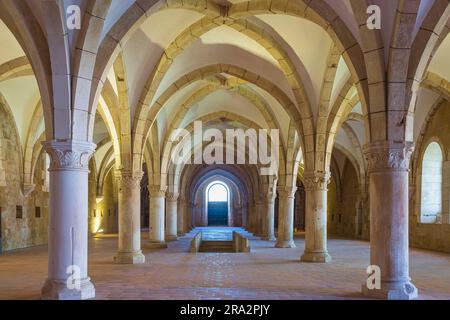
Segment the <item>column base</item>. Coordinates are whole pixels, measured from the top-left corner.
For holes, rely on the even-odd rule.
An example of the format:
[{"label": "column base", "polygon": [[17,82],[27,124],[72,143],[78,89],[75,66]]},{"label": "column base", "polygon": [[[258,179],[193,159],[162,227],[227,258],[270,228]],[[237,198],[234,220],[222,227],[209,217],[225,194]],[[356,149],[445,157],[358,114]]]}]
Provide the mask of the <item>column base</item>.
[{"label": "column base", "polygon": [[295,246],[294,241],[290,240],[292,241],[278,241],[275,245],[276,248],[296,248],[296,244]]},{"label": "column base", "polygon": [[82,300],[91,299],[95,298],[95,288],[93,284],[90,280],[90,277],[85,279],[81,280],[80,289],[69,289],[67,286],[67,282],[63,280],[53,280],[47,279],[41,291],[41,298],[44,300]]},{"label": "column base", "polygon": [[165,237],[166,241],[173,242],[173,241],[177,241],[178,239],[179,238],[175,235],[166,235]]},{"label": "column base", "polygon": [[166,242],[148,242],[145,246],[146,248],[153,249],[164,249],[168,247]]},{"label": "column base", "polygon": [[269,235],[265,235],[261,237],[262,240],[267,241],[275,241],[277,240],[275,236],[271,235],[267,236]]},{"label": "column base", "polygon": [[114,257],[114,263],[119,264],[141,264],[145,263],[145,257],[140,250],[136,252],[118,252],[117,256]]},{"label": "column base", "polygon": [[331,262],[332,259],[330,255],[326,252],[305,252],[301,257],[300,261],[304,262],[321,263],[326,263]]},{"label": "column base", "polygon": [[418,298],[418,289],[410,281],[406,282],[385,282],[381,281],[381,289],[369,289],[365,283],[362,287],[362,292],[366,297],[378,299],[393,300],[412,300]]}]

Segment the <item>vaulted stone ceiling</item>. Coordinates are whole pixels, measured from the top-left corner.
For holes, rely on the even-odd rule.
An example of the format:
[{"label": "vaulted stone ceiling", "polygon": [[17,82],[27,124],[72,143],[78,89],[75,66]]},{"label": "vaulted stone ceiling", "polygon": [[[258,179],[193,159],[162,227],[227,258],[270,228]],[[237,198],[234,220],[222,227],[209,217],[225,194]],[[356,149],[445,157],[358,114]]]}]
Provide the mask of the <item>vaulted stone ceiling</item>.
[{"label": "vaulted stone ceiling", "polygon": [[[288,145],[291,116],[280,102],[280,95],[284,95],[299,109],[298,85],[304,93],[305,102],[310,108],[314,126],[318,125],[320,105],[327,104],[330,110],[333,105],[347,103],[352,110],[347,121],[347,130],[340,129],[335,142],[355,156],[361,152],[355,149],[366,141],[363,119],[363,111],[350,69],[327,29],[312,21],[317,20],[311,15],[307,19],[290,14],[271,14],[288,8],[283,1],[272,1],[272,11],[254,8],[245,1],[213,1],[208,11],[198,10],[175,1],[165,8],[165,2],[161,2],[140,19],[122,40],[119,50],[105,72],[105,83],[100,100],[101,118],[106,126],[95,125],[96,144],[105,137],[105,132],[119,131],[119,120],[107,110],[124,104],[123,95],[129,112],[130,126],[136,128],[138,119],[148,121],[141,133],[157,140],[161,150],[176,116],[183,117],[177,123],[183,127],[208,114],[230,112],[252,121],[264,128],[270,127],[268,121],[280,129],[283,145]],[[3,45],[0,54],[0,91],[8,103],[15,118],[23,149],[37,140],[44,131],[43,111],[39,99],[39,89],[24,52],[17,40],[4,23],[0,21],[0,40]],[[149,7],[147,2],[127,0],[113,0],[106,16],[100,38],[101,42],[133,12],[138,16],[144,7]],[[446,80],[450,79],[448,57],[450,53],[450,39],[444,31],[427,71]],[[360,45],[362,45],[357,18],[350,0],[335,1],[327,0],[327,4],[342,21]],[[414,137],[418,135],[428,112],[441,96],[429,87],[419,89],[417,113],[414,126]],[[374,1],[381,7],[383,20],[382,41],[387,44],[392,37],[397,1]],[[435,1],[421,1],[414,33],[418,33]],[[213,4],[225,6],[233,5],[228,15],[234,19],[214,18]],[[29,4],[39,24],[45,29],[44,11],[37,1]],[[87,1],[64,1],[66,7],[75,3],[86,9]],[[121,60],[121,75],[117,74],[114,64],[118,54]],[[190,79],[177,89],[172,84],[185,78]],[[272,85],[264,87],[256,79],[269,80]],[[74,44],[79,34],[75,33],[68,40]],[[150,112],[142,112],[145,98]],[[190,109],[179,115],[180,106]],[[274,84],[278,88],[278,92],[268,90]],[[359,144],[349,143],[355,136]],[[296,82],[292,78],[293,73],[299,74]],[[199,72],[208,73],[207,77],[199,76]],[[120,90],[118,80],[126,86]]]}]

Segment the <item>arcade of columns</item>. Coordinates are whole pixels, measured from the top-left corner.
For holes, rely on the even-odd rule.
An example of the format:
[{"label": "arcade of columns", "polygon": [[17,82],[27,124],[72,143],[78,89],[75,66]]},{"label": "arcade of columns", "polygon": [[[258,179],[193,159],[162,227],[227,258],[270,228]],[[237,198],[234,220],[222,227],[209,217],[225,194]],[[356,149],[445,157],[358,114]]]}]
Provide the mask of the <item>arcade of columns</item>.
[{"label": "arcade of columns", "polygon": [[[184,77],[169,79],[169,84],[159,87],[164,75],[183,50],[206,30],[190,29],[190,35],[178,38],[173,52],[166,51],[161,63],[150,76],[144,92],[132,113],[126,94],[132,87],[120,74],[125,72],[120,52],[133,33],[144,20],[159,10],[186,10],[202,16],[194,28],[203,25],[208,31],[218,26],[228,26],[250,35],[254,16],[275,13],[300,17],[323,28],[332,40],[338,54],[348,66],[351,85],[355,89],[362,108],[366,143],[363,150],[367,163],[368,193],[370,208],[370,264],[381,267],[381,290],[370,290],[363,285],[363,292],[370,296],[394,299],[409,299],[417,297],[418,293],[409,276],[409,178],[410,160],[414,150],[413,123],[418,91],[432,55],[443,39],[450,10],[449,1],[437,0],[421,16],[422,0],[398,1],[397,7],[382,8],[395,11],[391,37],[386,37],[384,28],[371,30],[366,27],[368,0],[346,0],[353,23],[347,22],[342,7],[323,0],[305,1],[268,1],[230,2],[227,6],[213,1],[132,1],[129,7],[122,10],[114,0],[85,1],[81,30],[68,30],[64,21],[64,1],[45,1],[32,4],[11,0],[1,0],[0,5],[0,18],[13,34],[24,50],[38,82],[45,119],[45,141],[43,147],[50,157],[48,277],[42,290],[42,297],[48,299],[86,299],[95,297],[95,290],[88,273],[88,186],[89,162],[96,149],[92,136],[95,113],[109,70],[114,67],[119,94],[125,92],[125,100],[120,96],[117,109],[111,111],[114,151],[116,155],[115,176],[118,182],[119,226],[118,249],[113,261],[122,264],[144,263],[141,239],[140,210],[142,167],[147,140],[158,130],[149,129],[170,94],[188,85],[194,79],[204,81],[216,76],[227,90],[234,84],[229,79],[252,84],[271,94],[291,119],[283,127],[289,127],[286,148],[282,148],[281,168],[274,179],[261,179],[257,194],[251,194],[253,207],[244,224],[250,231],[266,240],[275,240],[276,248],[291,248],[295,246],[293,239],[294,201],[300,158],[305,168],[301,174],[306,194],[306,229],[304,254],[299,258],[303,262],[329,263],[333,260],[327,250],[327,190],[331,175],[331,154],[338,132],[351,110],[345,103],[334,109],[320,101],[316,110],[302,87],[300,77],[290,62],[277,50],[276,37],[268,39],[264,32],[260,32],[259,43],[272,42],[266,46],[280,64],[281,74],[285,76],[292,92],[287,94],[264,76],[231,64],[224,58],[216,64],[200,67]],[[192,204],[186,196],[188,186],[168,180],[171,173],[179,181],[183,168],[170,168],[163,172],[161,163],[159,173],[154,170],[149,187],[151,230],[149,236],[150,246],[161,248],[192,228]],[[81,290],[69,290],[66,285],[68,266],[79,266],[82,278]],[[275,199],[278,194],[278,230],[275,234]],[[167,161],[168,157],[161,154],[157,163]]]}]

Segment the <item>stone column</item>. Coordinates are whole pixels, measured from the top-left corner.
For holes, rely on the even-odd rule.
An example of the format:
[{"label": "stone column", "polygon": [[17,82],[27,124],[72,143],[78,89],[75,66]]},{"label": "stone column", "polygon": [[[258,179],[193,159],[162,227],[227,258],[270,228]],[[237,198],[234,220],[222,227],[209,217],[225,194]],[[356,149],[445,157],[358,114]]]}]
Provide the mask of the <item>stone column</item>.
[{"label": "stone column", "polygon": [[278,234],[277,241],[275,247],[280,248],[294,248],[296,247],[293,240],[294,211],[294,203],[295,193],[298,187],[288,186],[278,187],[279,199],[279,211]]},{"label": "stone column", "polygon": [[265,204],[265,213],[263,221],[263,234],[262,238],[263,240],[274,241],[276,240],[274,232],[274,227],[275,207],[275,203],[276,193],[272,192],[268,192],[265,196],[266,203]]},{"label": "stone column", "polygon": [[141,235],[140,212],[140,183],[144,172],[133,172],[125,170],[118,170],[116,173],[118,188],[118,227],[119,235],[118,242],[119,246],[117,255],[114,258],[114,262],[120,264],[140,264],[145,262],[145,257],[142,253],[141,248]]},{"label": "stone column", "polygon": [[254,200],[250,202],[248,220],[248,231],[256,235],[256,226],[255,228],[257,217],[256,219],[257,212],[257,208],[256,203]]},{"label": "stone column", "polygon": [[180,237],[184,236],[185,234],[184,222],[185,220],[185,201],[184,196],[182,196],[178,199],[177,208],[178,211],[177,216],[177,236]]},{"label": "stone column", "polygon": [[50,188],[48,234],[48,277],[42,289],[42,298],[48,300],[75,300],[95,298],[95,289],[88,275],[88,189],[89,161],[95,149],[95,145],[87,142],[69,140],[67,141],[49,141],[42,144],[52,160],[49,169],[50,177]]},{"label": "stone column", "polygon": [[413,150],[413,145],[409,143],[376,142],[366,146],[364,152],[368,162],[370,202],[371,253],[370,264],[380,268],[381,276],[381,289],[372,289],[370,278],[363,286],[363,293],[371,297],[387,299],[412,299],[418,297],[418,292],[416,288],[411,282],[409,275],[409,268],[408,191],[408,173],[411,154]]},{"label": "stone column", "polygon": [[264,236],[263,235],[263,216],[265,212],[265,206],[263,196],[261,193],[256,201],[255,210],[256,208],[255,221],[255,227],[254,225],[255,231],[255,236],[260,237]]},{"label": "stone column", "polygon": [[189,233],[191,230],[192,222],[191,220],[192,208],[189,201],[185,200],[183,204],[183,218],[184,216],[183,227],[184,233]]},{"label": "stone column", "polygon": [[173,241],[177,240],[177,207],[178,193],[167,193],[166,198],[166,233],[165,233],[167,242],[168,241]]},{"label": "stone column", "polygon": [[150,200],[150,220],[149,247],[154,248],[166,248],[167,246],[165,239],[165,190],[163,190],[158,186],[149,186]]},{"label": "stone column", "polygon": [[330,181],[331,173],[324,173],[312,172],[310,173],[304,172],[304,181],[306,196],[306,219],[305,224],[306,228],[305,237],[305,251],[301,258],[301,261],[306,262],[312,262],[325,263],[331,261],[331,257],[328,253],[327,248],[327,187]]},{"label": "stone column", "polygon": [[194,205],[191,201],[186,201],[185,214],[185,232],[188,233],[192,230],[193,223],[194,224],[196,224],[195,217],[193,217],[193,214],[195,214],[195,210]]}]

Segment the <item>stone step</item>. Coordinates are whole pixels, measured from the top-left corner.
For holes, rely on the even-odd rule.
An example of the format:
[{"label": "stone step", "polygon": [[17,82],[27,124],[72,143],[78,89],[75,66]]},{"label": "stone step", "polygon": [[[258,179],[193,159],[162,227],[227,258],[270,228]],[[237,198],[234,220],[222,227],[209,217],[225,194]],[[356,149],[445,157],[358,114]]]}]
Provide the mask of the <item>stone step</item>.
[{"label": "stone step", "polygon": [[199,252],[234,252],[233,243],[232,241],[202,241]]}]

